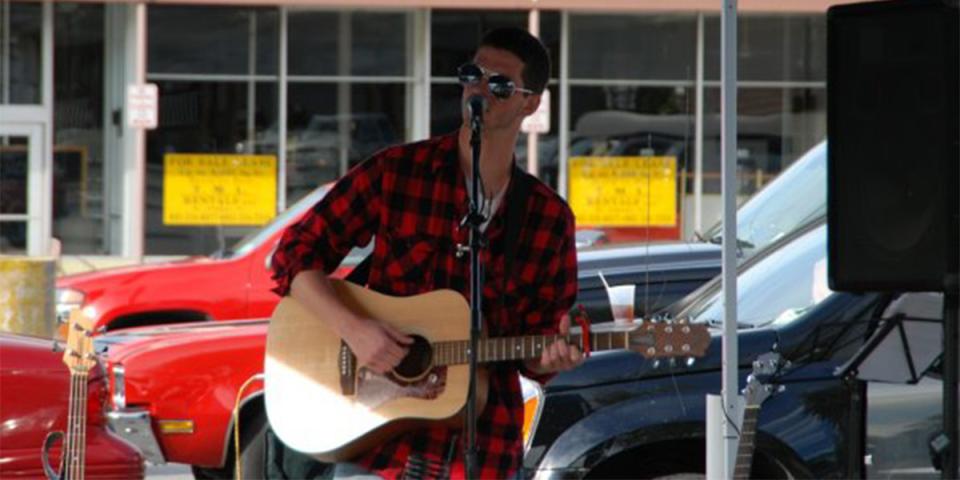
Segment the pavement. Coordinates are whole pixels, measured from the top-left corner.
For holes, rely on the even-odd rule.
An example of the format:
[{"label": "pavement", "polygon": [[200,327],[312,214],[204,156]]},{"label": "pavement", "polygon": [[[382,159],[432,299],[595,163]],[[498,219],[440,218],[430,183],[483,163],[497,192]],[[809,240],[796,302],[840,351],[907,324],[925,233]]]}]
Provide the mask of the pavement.
[{"label": "pavement", "polygon": [[191,471],[190,466],[186,464],[171,463],[157,466],[147,466],[146,471],[145,480],[193,480],[194,478]]}]

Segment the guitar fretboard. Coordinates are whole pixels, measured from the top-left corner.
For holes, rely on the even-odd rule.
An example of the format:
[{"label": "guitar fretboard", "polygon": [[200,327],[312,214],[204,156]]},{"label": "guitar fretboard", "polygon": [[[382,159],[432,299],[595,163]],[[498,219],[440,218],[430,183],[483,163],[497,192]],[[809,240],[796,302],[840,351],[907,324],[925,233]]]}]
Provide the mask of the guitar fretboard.
[{"label": "guitar fretboard", "polygon": [[755,444],[755,437],[760,406],[758,405],[747,405],[744,410],[744,415],[740,438],[733,475],[734,480],[749,480]]},{"label": "guitar fretboard", "polygon": [[63,477],[72,480],[83,480],[85,467],[84,461],[86,422],[88,372],[71,371],[71,389],[69,397],[69,409],[62,456],[63,470]]},{"label": "guitar fretboard", "polygon": [[[477,362],[491,362],[530,359],[540,357],[544,349],[559,340],[563,340],[584,350],[583,335],[579,334],[562,335],[556,334],[513,337],[501,337],[482,339],[478,341],[478,349]],[[453,365],[464,364],[469,361],[469,341],[445,341],[433,343],[434,365]],[[589,334],[590,351],[598,351],[629,348],[630,342],[630,332],[602,332]]]}]

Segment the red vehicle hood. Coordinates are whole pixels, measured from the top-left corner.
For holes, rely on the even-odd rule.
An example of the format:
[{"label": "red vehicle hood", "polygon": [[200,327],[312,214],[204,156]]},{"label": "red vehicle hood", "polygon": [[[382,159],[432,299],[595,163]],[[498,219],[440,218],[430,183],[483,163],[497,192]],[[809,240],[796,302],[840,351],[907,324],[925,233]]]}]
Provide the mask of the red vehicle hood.
[{"label": "red vehicle hood", "polygon": [[205,256],[197,256],[180,260],[158,263],[152,263],[110,268],[89,272],[66,275],[57,278],[56,282],[57,288],[74,288],[85,291],[94,290],[103,285],[113,286],[134,281],[145,275],[153,275],[157,272],[174,272],[190,270],[198,268],[207,268],[211,265],[224,261]]},{"label": "red vehicle hood", "polygon": [[134,328],[119,330],[96,338],[97,349],[106,348],[106,357],[110,363],[128,363],[133,357],[149,357],[160,352],[183,351],[185,355],[194,355],[205,345],[215,347],[229,344],[244,339],[265,342],[268,319],[207,322],[193,322],[159,326]]}]

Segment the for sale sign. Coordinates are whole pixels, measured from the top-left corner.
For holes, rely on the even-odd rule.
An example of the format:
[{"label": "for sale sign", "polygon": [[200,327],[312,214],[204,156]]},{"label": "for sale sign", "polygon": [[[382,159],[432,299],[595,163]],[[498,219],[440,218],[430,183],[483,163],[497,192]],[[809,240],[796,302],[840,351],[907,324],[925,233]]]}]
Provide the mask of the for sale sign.
[{"label": "for sale sign", "polygon": [[272,155],[206,154],[184,153],[180,154],[165,154],[164,159],[163,224],[174,226],[257,226],[265,224],[275,216],[277,189],[277,158]]}]

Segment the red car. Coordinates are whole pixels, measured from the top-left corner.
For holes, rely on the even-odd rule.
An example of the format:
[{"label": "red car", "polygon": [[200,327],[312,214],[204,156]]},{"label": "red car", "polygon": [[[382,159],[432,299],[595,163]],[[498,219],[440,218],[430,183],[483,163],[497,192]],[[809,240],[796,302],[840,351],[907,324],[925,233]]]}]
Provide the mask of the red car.
[{"label": "red car", "polygon": [[[66,431],[72,376],[63,361],[63,352],[52,352],[50,340],[5,333],[0,333],[0,431],[0,478],[44,478],[41,457],[41,448],[49,431]],[[139,452],[127,443],[108,431],[104,413],[106,397],[105,378],[100,367],[89,371],[86,422],[85,474],[88,479],[113,479],[122,480],[144,478],[143,462]],[[61,444],[57,443],[51,452],[51,462],[56,470],[59,461]]]},{"label": "red car", "polygon": [[[265,226],[244,238],[227,251],[204,257],[195,257],[175,262],[109,269],[88,273],[64,276],[57,279],[57,313],[63,318],[71,309],[82,308],[95,322],[96,326],[111,329],[166,323],[206,320],[225,320],[264,317],[269,316],[279,299],[271,290],[276,284],[270,279],[270,257],[284,229],[299,218],[329,190],[329,186],[322,186],[311,192]],[[357,252],[345,258],[342,274],[362,259],[363,252]]]}]

